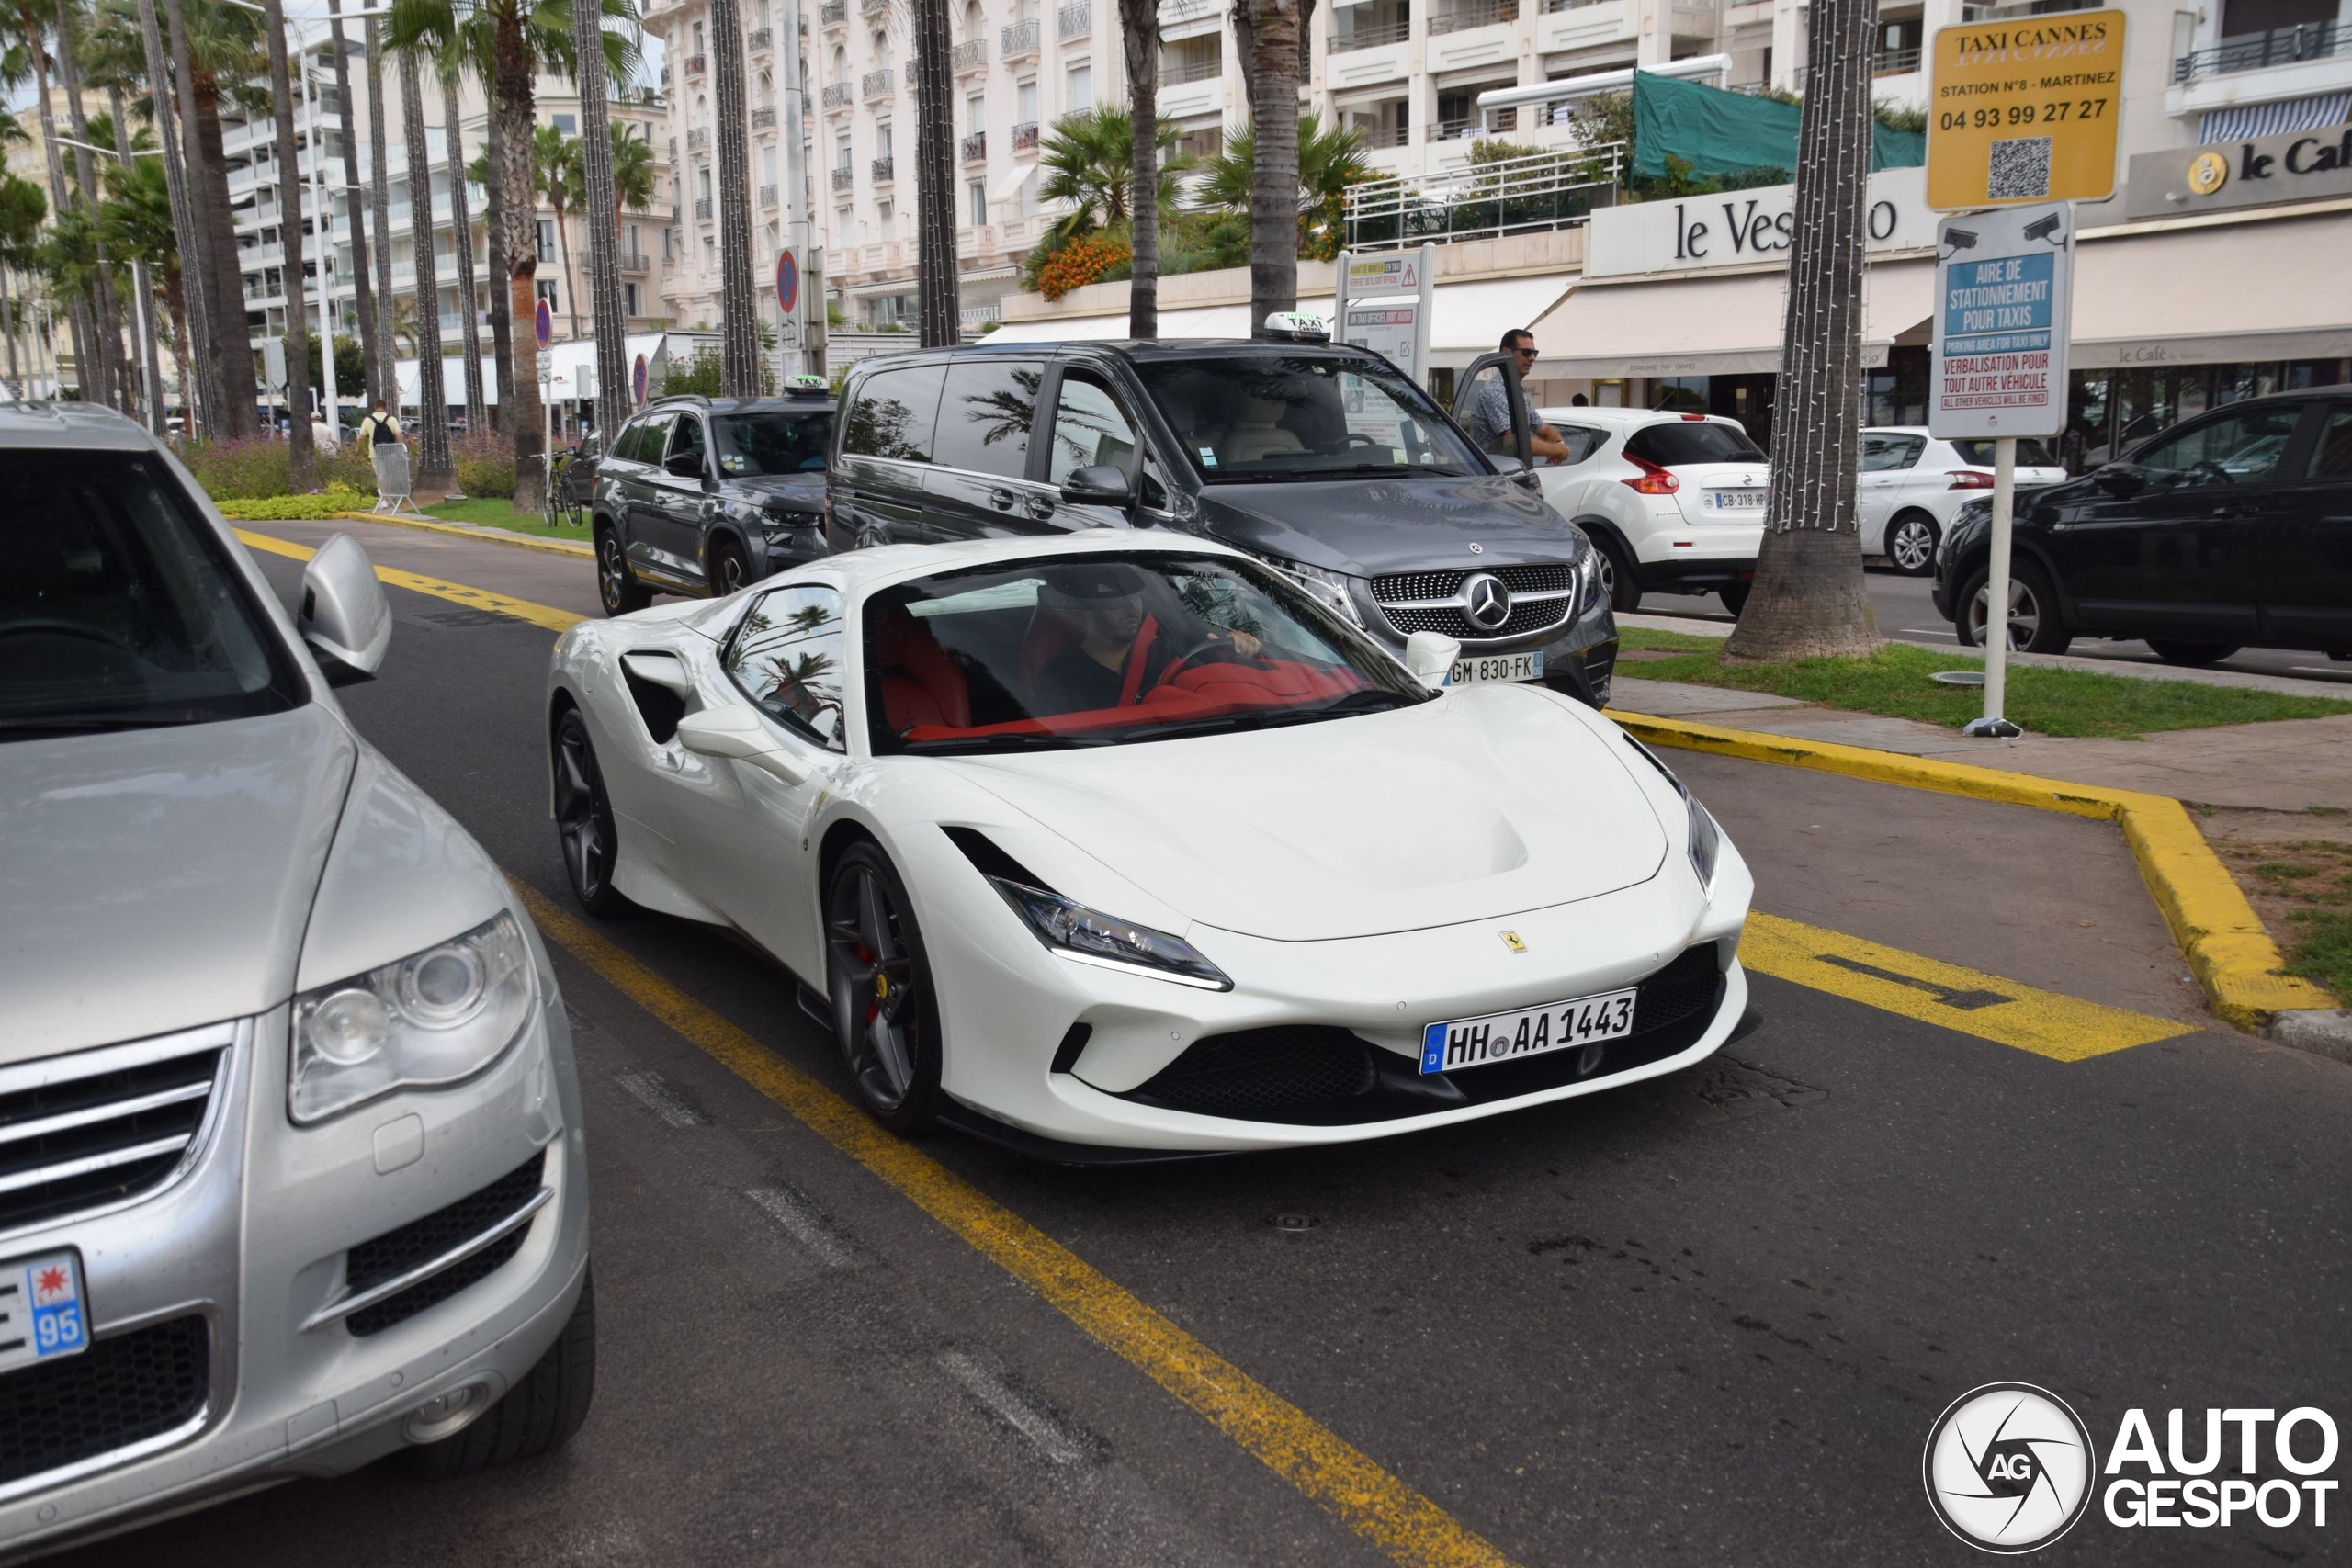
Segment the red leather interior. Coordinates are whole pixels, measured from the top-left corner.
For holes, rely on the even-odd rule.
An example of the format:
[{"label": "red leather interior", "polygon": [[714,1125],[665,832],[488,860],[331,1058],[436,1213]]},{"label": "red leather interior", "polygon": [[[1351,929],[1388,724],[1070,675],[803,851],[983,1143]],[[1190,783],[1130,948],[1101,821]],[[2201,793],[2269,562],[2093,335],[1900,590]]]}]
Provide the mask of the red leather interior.
[{"label": "red leather interior", "polygon": [[1153,723],[1217,716],[1256,708],[1283,708],[1324,702],[1366,687],[1363,678],[1344,668],[1322,669],[1296,661],[1275,660],[1261,663],[1204,663],[1179,671],[1174,678],[1146,693],[1133,705],[976,727],[926,718],[901,732],[913,741],[1001,734],[1061,734],[1149,726]]},{"label": "red leather interior", "polygon": [[961,730],[971,725],[969,690],[963,670],[921,623],[903,607],[891,611],[876,633],[875,651],[886,723],[901,735],[918,728],[933,730]]}]

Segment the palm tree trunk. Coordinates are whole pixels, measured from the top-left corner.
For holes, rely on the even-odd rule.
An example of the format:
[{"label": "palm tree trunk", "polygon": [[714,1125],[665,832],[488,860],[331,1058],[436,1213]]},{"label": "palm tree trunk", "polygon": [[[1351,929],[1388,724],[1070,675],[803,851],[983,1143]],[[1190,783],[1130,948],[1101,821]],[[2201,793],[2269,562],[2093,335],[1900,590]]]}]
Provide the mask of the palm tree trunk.
[{"label": "palm tree trunk", "polygon": [[[311,433],[309,384],[310,347],[306,291],[300,157],[301,149],[297,141],[293,106],[297,96],[290,74],[281,0],[264,0],[268,66],[277,137],[277,175],[288,321],[285,355],[288,372],[288,491],[302,494],[318,489],[320,479]],[[323,355],[333,354],[331,341],[321,345]]]},{"label": "palm tree trunk", "polygon": [[[166,59],[155,0],[138,0],[144,59],[153,101],[154,121],[163,152],[167,192],[173,214],[175,244],[180,263],[175,321],[179,337],[175,352],[180,378],[184,434],[193,440],[199,400],[209,416],[217,382],[191,359],[187,343],[190,333],[201,340],[206,334],[201,263],[183,155],[186,105],[175,111],[175,77]],[[177,0],[172,1],[177,38]]]},{"label": "palm tree trunk", "polygon": [[[124,371],[120,310],[103,240],[95,232],[99,194],[93,154],[76,148],[73,158],[80,198],[92,217],[96,263],[87,309],[96,400],[127,413],[129,386]],[[74,141],[87,142],[88,130],[74,32],[83,23],[70,6],[60,6],[57,20],[58,62]]]},{"label": "palm tree trunk", "polygon": [[421,497],[435,500],[448,493],[453,478],[440,333],[440,309],[434,230],[431,164],[424,118],[422,87],[416,53],[402,50],[399,61],[414,269],[418,370],[418,458],[412,489]]},{"label": "palm tree trunk", "polygon": [[[67,205],[67,184],[56,132],[49,74],[49,52],[45,44],[46,19],[21,0],[17,10],[22,35],[29,46],[39,96],[39,121],[46,159],[52,214],[62,214]],[[82,396],[90,396],[91,369],[81,307],[77,299],[69,310],[69,326]],[[61,375],[58,394],[63,395]]]},{"label": "palm tree trunk", "polygon": [[[357,137],[351,118],[352,97],[345,39],[338,20],[331,25],[330,35],[334,57],[334,76],[343,132],[343,164],[346,210],[349,222],[362,363],[363,397],[368,403],[385,396],[385,377],[379,367],[377,337],[374,331],[373,289],[368,260],[367,239],[368,229],[358,167]],[[328,0],[330,17],[339,15],[341,0]]]},{"label": "palm tree trunk", "polygon": [[1248,56],[1255,160],[1251,187],[1251,333],[1262,337],[1268,314],[1296,308],[1299,186],[1297,132],[1297,87],[1300,55],[1298,0],[1248,0],[1250,28]]},{"label": "palm tree trunk", "polygon": [[[175,286],[165,290],[165,304],[173,333],[173,353],[179,373],[184,428],[192,438],[194,400],[189,343],[190,332],[187,305],[189,297],[183,277],[174,277],[169,281]],[[158,375],[156,401],[160,412],[166,400],[163,381]]]},{"label": "palm tree trunk", "polygon": [[[537,255],[532,230],[536,209],[533,157],[535,66],[518,13],[501,11],[493,39],[495,80],[492,116],[503,122],[492,174],[498,177],[507,246],[507,296],[511,316],[519,321],[532,318]],[[535,514],[544,502],[544,435],[535,333],[511,330],[511,357],[502,365],[502,399],[516,463],[515,509]]]},{"label": "palm tree trunk", "polygon": [[913,0],[916,110],[917,201],[920,332],[923,346],[944,346],[957,343],[961,332],[955,188],[955,145],[949,62],[951,44],[947,0]]},{"label": "palm tree trunk", "polygon": [[487,408],[481,352],[480,308],[474,263],[469,192],[463,149],[459,93],[455,71],[440,74],[445,131],[445,156],[449,172],[454,250],[458,274],[468,433],[469,439],[486,430]]},{"label": "palm tree trunk", "polygon": [[574,44],[577,55],[592,321],[596,342],[597,378],[597,429],[607,444],[617,432],[629,406],[626,354],[626,322],[622,314],[618,251],[618,215],[613,172],[611,131],[599,6],[578,0],[573,6]]},{"label": "palm tree trunk", "polygon": [[581,337],[577,291],[569,243],[568,215],[564,206],[553,205],[553,220],[559,244],[560,268],[564,296],[568,303],[571,339],[575,342]]},{"label": "palm tree trunk", "polygon": [[[500,367],[503,379],[511,366],[514,320],[508,285],[510,254],[501,170],[507,136],[494,103],[486,123],[486,157],[490,171],[486,190],[485,229],[489,304],[494,363]],[[490,416],[493,430],[507,430],[506,418],[513,406],[511,393],[505,393]]]},{"label": "palm tree trunk", "polygon": [[[720,293],[721,390],[728,396],[755,396],[760,389],[759,339],[751,273],[748,124],[743,40],[740,9],[735,0],[712,0],[710,10],[714,62]],[[924,21],[920,0],[917,8],[917,49],[920,55]]]},{"label": "palm tree trunk", "polygon": [[[164,398],[154,319],[155,292],[168,281],[176,288],[176,278],[167,280],[160,267],[150,273],[134,265],[134,288],[146,284],[146,299],[134,299],[134,311],[142,311],[147,327],[141,333],[137,314],[130,324],[134,335],[144,340],[139,345],[143,360],[143,379],[139,382],[148,426],[157,437],[165,434]],[[125,170],[130,169],[134,145],[123,94],[119,85],[108,85],[109,112],[115,131],[117,150]]]},{"label": "palm tree trunk", "polygon": [[1815,0],[1797,156],[1795,239],[1790,265],[1780,394],[1786,407],[1805,411],[1803,418],[1781,423],[1772,443],[1768,514],[1754,583],[1724,656],[1741,661],[1871,654],[1878,645],[1860,558],[1856,496],[1860,429],[1862,277],[1867,185],[1872,137],[1873,5],[1871,0]]},{"label": "palm tree trunk", "polygon": [[1158,336],[1157,289],[1159,270],[1158,176],[1157,77],[1160,42],[1158,0],[1120,0],[1121,26],[1126,72],[1129,79],[1133,133],[1131,171],[1132,246],[1129,337],[1147,340]]},{"label": "palm tree trunk", "polygon": [[364,41],[369,104],[370,197],[376,242],[373,257],[376,296],[375,316],[362,326],[374,336],[380,379],[378,392],[396,418],[401,402],[397,375],[396,304],[392,282],[392,241],[390,214],[389,152],[386,136],[380,28],[378,18],[370,17],[365,23]]},{"label": "palm tree trunk", "polygon": [[217,84],[199,76],[195,92],[198,137],[190,164],[192,200],[207,254],[208,313],[222,389],[221,417],[216,421],[216,434],[230,436],[251,435],[259,426],[252,342],[243,291],[242,263],[234,234],[228,189],[222,129],[219,116]]}]

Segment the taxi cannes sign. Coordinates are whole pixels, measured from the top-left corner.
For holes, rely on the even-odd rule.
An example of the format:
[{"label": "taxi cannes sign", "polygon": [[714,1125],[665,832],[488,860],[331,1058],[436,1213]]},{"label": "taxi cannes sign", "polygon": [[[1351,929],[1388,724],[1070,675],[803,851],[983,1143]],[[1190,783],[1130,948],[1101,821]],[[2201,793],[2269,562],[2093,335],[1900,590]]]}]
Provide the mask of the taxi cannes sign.
[{"label": "taxi cannes sign", "polygon": [[2020,16],[2009,20],[1965,23],[1939,29],[1934,39],[1927,150],[1928,205],[1938,211],[1955,211],[2030,202],[2106,199],[2115,187],[2125,28],[2124,12],[2112,9]]}]

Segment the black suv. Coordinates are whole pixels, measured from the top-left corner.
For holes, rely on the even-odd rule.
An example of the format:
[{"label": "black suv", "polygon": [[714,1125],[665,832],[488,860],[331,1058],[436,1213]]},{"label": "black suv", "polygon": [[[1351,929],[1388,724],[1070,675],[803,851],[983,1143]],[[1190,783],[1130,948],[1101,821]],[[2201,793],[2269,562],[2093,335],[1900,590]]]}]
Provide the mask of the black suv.
[{"label": "black suv", "polygon": [[859,362],[844,386],[829,479],[827,535],[834,549],[1135,526],[1194,533],[1252,554],[1283,571],[1401,658],[1409,633],[1437,631],[1463,644],[1456,679],[1536,679],[1598,706],[1606,702],[1617,649],[1615,626],[1587,537],[1546,503],[1514,458],[1484,456],[1437,403],[1383,356],[1301,334],[1299,340],[978,344]]},{"label": "black suv", "polygon": [[626,423],[596,468],[592,503],[600,597],[608,615],[642,608],[654,592],[716,596],[825,553],[822,523],[827,459],[836,405],[822,381],[782,398],[716,399],[690,395],[660,399]]},{"label": "black suv", "polygon": [[[2338,387],[2272,396],[2227,405],[2166,430],[2079,480],[2019,493],[2016,502],[2010,607],[2012,643],[2029,651],[2058,653],[2076,636],[2144,640],[2161,660],[2183,665],[2211,664],[2248,646],[2352,654],[2352,388]],[[1987,616],[1990,500],[1975,500],[1962,508],[1937,555],[1934,601],[1965,644],[1981,643]]]}]

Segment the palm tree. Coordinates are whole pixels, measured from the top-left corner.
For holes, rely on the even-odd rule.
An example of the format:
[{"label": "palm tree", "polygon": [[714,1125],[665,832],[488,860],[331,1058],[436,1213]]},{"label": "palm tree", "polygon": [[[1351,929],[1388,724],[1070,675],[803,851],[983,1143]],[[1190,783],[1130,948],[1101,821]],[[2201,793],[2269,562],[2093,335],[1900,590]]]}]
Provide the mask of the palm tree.
[{"label": "palm tree", "polygon": [[[37,184],[0,171],[0,273],[24,274],[35,262],[41,227],[48,215],[48,202]],[[21,322],[20,301],[12,296],[7,301],[8,376],[20,398],[28,395],[26,378],[28,368],[19,364],[18,348]]]},{"label": "palm tree", "polygon": [[457,265],[467,429],[470,436],[484,431],[487,419],[486,389],[482,368],[479,311],[469,207],[469,169],[464,158],[458,85],[458,62],[453,56],[436,70],[442,99],[445,153],[450,193],[454,258]]},{"label": "palm tree", "polygon": [[1814,0],[1808,47],[1807,82],[1797,149],[1795,239],[1790,264],[1780,395],[1806,416],[1784,425],[1772,443],[1767,520],[1753,585],[1724,658],[1741,661],[1870,654],[1878,643],[1864,584],[1856,504],[1860,420],[1860,313],[1867,177],[1872,146],[1873,0]]},{"label": "palm tree", "polygon": [[581,336],[577,293],[569,249],[568,217],[580,199],[584,183],[584,150],[579,139],[566,137],[552,126],[539,126],[533,131],[537,195],[551,208],[558,243],[562,295],[568,299],[571,339],[576,340]]},{"label": "palm tree", "polygon": [[[40,138],[46,156],[51,208],[62,219],[68,209],[67,186],[54,118],[51,88],[51,53],[46,38],[55,13],[55,0],[11,0],[6,24],[13,34],[12,53],[21,50],[18,60],[28,59],[37,87]],[[68,318],[78,372],[86,378],[90,369],[85,316],[76,301]]]},{"label": "palm tree", "polygon": [[370,158],[370,205],[377,241],[373,255],[376,292],[376,316],[362,328],[374,335],[382,379],[379,394],[396,415],[401,403],[397,376],[396,299],[392,285],[392,239],[390,214],[389,152],[385,130],[382,36],[378,17],[371,16],[366,20],[363,36],[367,64]]},{"label": "palm tree", "polygon": [[650,134],[624,124],[614,129],[612,172],[616,210],[645,210],[653,205],[657,186],[654,157]]},{"label": "palm tree", "polygon": [[[1039,189],[1040,199],[1068,203],[1070,209],[1055,226],[1065,236],[1125,226],[1131,221],[1135,206],[1131,201],[1135,139],[1129,111],[1107,105],[1064,116],[1044,135],[1040,150],[1040,166],[1045,172]],[[1156,186],[1157,208],[1171,209],[1178,199],[1178,176],[1193,166],[1190,159],[1173,155],[1159,165]],[[1158,152],[1170,152],[1179,135],[1175,125],[1161,121],[1153,141]]]},{"label": "palm tree", "polygon": [[[362,370],[363,400],[371,403],[379,398],[392,400],[385,389],[389,375],[379,371],[379,336],[374,327],[373,294],[367,247],[368,226],[358,167],[357,139],[346,118],[342,154],[347,220],[350,226]],[[330,24],[334,88],[346,118],[352,99],[345,35],[339,18]],[[339,17],[342,0],[327,0],[330,17]],[[380,249],[386,236],[380,227],[376,231]]]},{"label": "palm tree", "polygon": [[[188,374],[188,328],[183,290],[182,260],[167,174],[160,160],[135,156],[136,143],[119,137],[117,145],[127,156],[105,173],[107,197],[100,209],[100,229],[110,253],[148,267],[151,285],[171,324],[174,358],[181,368],[184,393]],[[148,372],[156,392],[150,427],[160,429],[164,389],[152,337],[148,346]]]},{"label": "palm tree", "polygon": [[[924,347],[948,346],[958,341],[961,331],[955,193],[955,148],[950,91],[950,28],[947,0],[912,0],[916,115],[918,264],[921,336]],[[787,134],[800,135],[797,125]]]},{"label": "palm tree", "polygon": [[[710,0],[714,77],[715,147],[720,286],[719,328],[722,390],[728,396],[756,396],[760,387],[758,324],[754,314],[750,247],[751,208],[748,150],[748,119],[741,24],[737,0]],[[919,37],[923,0],[916,0]]]},{"label": "palm tree", "polygon": [[[597,426],[608,441],[617,431],[628,410],[625,324],[619,277],[617,205],[622,200],[616,157],[630,145],[626,136],[616,145],[607,100],[601,11],[576,4],[572,14],[575,73],[579,92],[582,186],[588,217],[590,283],[598,375]],[[650,148],[646,149],[645,184],[650,185]],[[573,299],[574,336],[578,335],[576,293]]]},{"label": "palm tree", "polygon": [[248,436],[258,428],[251,339],[246,325],[240,253],[232,227],[220,109],[224,96],[240,101],[251,113],[266,112],[267,94],[252,90],[266,67],[254,13],[208,0],[164,0],[182,123],[182,139],[192,221],[198,248],[209,338],[209,372],[217,381],[217,398],[208,400],[208,415],[215,437]]},{"label": "palm tree", "polygon": [[1157,336],[1157,288],[1159,268],[1158,179],[1153,176],[1159,163],[1157,94],[1160,39],[1159,0],[1118,0],[1125,70],[1130,83],[1130,190],[1136,192],[1133,213],[1129,337],[1145,341]]},{"label": "palm tree", "polygon": [[[93,154],[75,148],[72,154],[78,202],[85,210],[85,221],[92,234],[94,265],[85,303],[81,308],[90,325],[91,370],[95,375],[96,400],[127,412],[129,386],[122,351],[121,314],[102,238],[98,237],[96,213],[98,193],[98,173]],[[75,141],[91,142],[91,129],[83,95],[84,79],[79,61],[80,36],[88,24],[80,0],[56,0],[57,58],[62,84],[66,91],[69,120]]]},{"label": "palm tree", "polygon": [[209,419],[221,389],[220,367],[209,354],[191,355],[190,344],[210,342],[202,259],[187,173],[183,158],[185,120],[173,107],[174,73],[165,55],[155,0],[136,0],[143,63],[151,93],[151,117],[159,133],[164,178],[174,229],[174,273],[180,278],[174,318],[178,335],[175,355],[180,370],[183,430],[193,439],[199,403]]},{"label": "palm tree", "polygon": [[[1336,125],[1326,130],[1313,115],[1302,114],[1297,122],[1298,163],[1301,181],[1298,202],[1301,251],[1311,254],[1318,246],[1311,230],[1335,225],[1347,186],[1379,176],[1379,171],[1367,161],[1362,134],[1352,128]],[[1233,213],[1249,212],[1254,193],[1256,151],[1253,129],[1228,130],[1221,153],[1210,160],[1193,196],[1201,207]],[[1335,254],[1336,245],[1323,254]]]},{"label": "palm tree", "polygon": [[1298,239],[1296,211],[1299,179],[1298,97],[1302,39],[1298,0],[1243,0],[1240,8],[1247,25],[1248,86],[1257,157],[1250,207],[1251,224],[1251,331],[1262,336],[1269,314],[1295,310]]},{"label": "palm tree", "polygon": [[[300,145],[296,140],[293,89],[286,44],[286,27],[281,0],[265,0],[270,85],[276,118],[277,196],[282,215],[280,226],[287,317],[286,362],[289,368],[288,401],[308,400],[305,367],[310,364]],[[291,410],[288,430],[288,491],[298,494],[317,489],[319,479],[307,405]]]},{"label": "palm tree", "polygon": [[447,408],[440,333],[438,279],[434,231],[431,162],[423,112],[419,46],[396,47],[403,121],[415,290],[419,451],[413,488],[418,494],[436,498],[447,493],[455,478],[447,426]]}]

